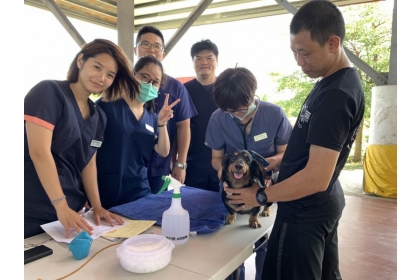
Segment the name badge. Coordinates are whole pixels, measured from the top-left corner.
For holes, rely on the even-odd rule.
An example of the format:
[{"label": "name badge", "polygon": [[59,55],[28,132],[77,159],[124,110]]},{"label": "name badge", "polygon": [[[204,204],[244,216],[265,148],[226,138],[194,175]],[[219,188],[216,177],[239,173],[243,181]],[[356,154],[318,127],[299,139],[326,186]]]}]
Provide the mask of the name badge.
[{"label": "name badge", "polygon": [[145,126],[147,130],[151,131],[153,134],[154,132],[153,126],[152,128],[150,125],[146,124]]},{"label": "name badge", "polygon": [[90,145],[90,146],[99,148],[100,146],[101,148],[102,142],[103,141],[92,140],[91,144]]},{"label": "name badge", "polygon": [[254,136],[254,141],[256,142],[267,138],[268,137],[266,133],[264,133]]}]

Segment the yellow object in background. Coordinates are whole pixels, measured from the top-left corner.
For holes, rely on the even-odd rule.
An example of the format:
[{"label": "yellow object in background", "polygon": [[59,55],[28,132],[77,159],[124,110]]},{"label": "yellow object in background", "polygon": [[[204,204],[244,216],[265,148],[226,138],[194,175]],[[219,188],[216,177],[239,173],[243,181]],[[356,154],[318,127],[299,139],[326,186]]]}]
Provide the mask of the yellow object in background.
[{"label": "yellow object in background", "polygon": [[388,198],[397,198],[397,145],[379,145],[371,144],[366,148],[364,163],[364,171],[363,188],[366,193]]}]

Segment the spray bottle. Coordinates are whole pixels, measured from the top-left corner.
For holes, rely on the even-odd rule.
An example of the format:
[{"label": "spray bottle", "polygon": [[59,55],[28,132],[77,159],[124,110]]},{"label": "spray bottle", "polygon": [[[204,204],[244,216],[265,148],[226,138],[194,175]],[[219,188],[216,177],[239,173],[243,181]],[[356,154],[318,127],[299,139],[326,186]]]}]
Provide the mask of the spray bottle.
[{"label": "spray bottle", "polygon": [[166,189],[168,187],[173,187],[172,203],[169,209],[163,212],[162,223],[162,235],[166,237],[167,239],[172,240],[175,245],[185,244],[189,240],[190,222],[189,213],[181,206],[181,200],[180,187],[185,186],[175,179],[169,176],[162,176],[162,178],[165,182],[162,189]]}]

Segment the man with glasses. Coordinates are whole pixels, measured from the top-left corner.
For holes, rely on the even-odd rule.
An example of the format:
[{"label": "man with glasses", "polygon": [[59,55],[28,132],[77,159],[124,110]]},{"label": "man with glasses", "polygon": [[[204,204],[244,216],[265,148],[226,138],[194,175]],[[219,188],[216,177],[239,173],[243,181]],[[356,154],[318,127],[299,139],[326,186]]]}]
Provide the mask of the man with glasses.
[{"label": "man with glasses", "polygon": [[[169,156],[165,157],[161,157],[153,150],[148,169],[148,177],[150,186],[152,193],[158,193],[165,182],[161,179],[162,175],[170,175],[184,184],[186,174],[187,164],[187,154],[191,136],[190,129],[190,118],[198,114],[186,89],[182,83],[172,77],[165,74],[165,82],[160,88],[158,96],[155,100],[156,109],[158,113],[165,99],[165,94],[169,93],[169,104],[178,99],[182,100],[173,108],[174,113],[174,117],[168,121],[167,126],[171,147]],[[138,32],[134,52],[138,58],[145,56],[152,56],[162,61],[165,55],[164,50],[164,40],[163,35],[160,30],[152,26],[144,26]],[[171,169],[171,159],[175,159],[172,170]]]},{"label": "man with glasses", "polygon": [[187,162],[188,166],[185,183],[186,185],[212,191],[219,192],[219,179],[216,172],[211,165],[211,149],[204,144],[205,140],[205,135],[209,119],[211,115],[217,108],[213,99],[213,86],[216,79],[216,70],[218,62],[218,49],[216,45],[209,40],[203,40],[194,44],[191,48],[191,57],[193,62],[193,66],[196,73],[196,78],[184,84],[190,95],[199,114],[190,119],[191,135],[191,141],[188,153]]},{"label": "man with glasses", "polygon": [[[217,78],[215,82],[213,91],[214,101],[218,108],[212,115],[209,121],[206,133],[206,145],[212,149],[212,165],[214,169],[218,171],[220,179],[222,168],[222,162],[225,154],[231,153],[237,150],[251,150],[256,152],[262,156],[270,164],[266,167],[266,171],[278,172],[292,129],[292,127],[282,108],[274,104],[256,99],[255,93],[257,88],[257,82],[255,76],[246,68],[239,67],[237,68],[229,68],[222,72]],[[261,279],[263,265],[267,249],[267,243],[263,244],[261,239],[255,243],[255,248],[261,246],[256,252],[255,263],[256,261],[256,275],[255,279]],[[240,279],[244,279],[245,272],[245,268],[242,263],[239,270],[240,272]]]}]

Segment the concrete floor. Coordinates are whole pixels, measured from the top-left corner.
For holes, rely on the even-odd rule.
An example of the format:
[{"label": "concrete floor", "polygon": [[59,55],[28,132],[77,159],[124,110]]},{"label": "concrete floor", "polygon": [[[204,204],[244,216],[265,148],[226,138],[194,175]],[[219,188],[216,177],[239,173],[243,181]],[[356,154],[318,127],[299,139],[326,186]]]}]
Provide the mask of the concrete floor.
[{"label": "concrete floor", "polygon": [[[397,279],[397,200],[372,196],[365,194],[362,187],[363,175],[363,170],[357,170],[349,171],[343,170],[339,179],[344,191],[346,200],[346,206],[343,213],[338,230],[339,238],[340,270],[343,280],[359,280],[363,279],[376,280],[393,280]],[[251,280],[255,279],[255,253],[245,261],[246,280]]]}]

